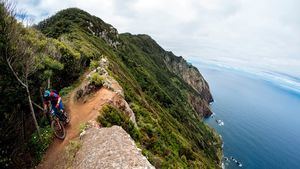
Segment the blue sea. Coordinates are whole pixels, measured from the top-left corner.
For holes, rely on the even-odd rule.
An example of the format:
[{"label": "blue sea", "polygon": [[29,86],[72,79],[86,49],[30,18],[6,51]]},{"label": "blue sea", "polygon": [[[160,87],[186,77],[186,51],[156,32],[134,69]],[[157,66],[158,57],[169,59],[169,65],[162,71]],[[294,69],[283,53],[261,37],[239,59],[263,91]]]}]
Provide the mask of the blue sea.
[{"label": "blue sea", "polygon": [[[224,160],[225,168],[233,169],[240,168],[231,158],[232,157],[242,164],[241,168],[250,169],[300,169],[300,94],[293,90],[289,90],[262,78],[249,73],[241,72],[237,70],[221,68],[216,66],[201,64],[197,64],[197,66],[204,77],[208,82],[215,102],[211,104],[212,111],[216,114],[205,121],[216,130],[221,135],[224,142],[224,156],[229,158],[229,161]],[[220,126],[221,121],[225,124]],[[218,124],[215,120],[220,120]]]}]

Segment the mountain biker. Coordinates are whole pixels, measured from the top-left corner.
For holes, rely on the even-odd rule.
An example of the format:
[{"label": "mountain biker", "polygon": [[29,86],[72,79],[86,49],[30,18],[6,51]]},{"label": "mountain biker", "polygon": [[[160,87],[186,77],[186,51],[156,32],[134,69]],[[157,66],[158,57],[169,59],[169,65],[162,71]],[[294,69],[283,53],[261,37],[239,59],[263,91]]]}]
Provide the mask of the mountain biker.
[{"label": "mountain biker", "polygon": [[49,110],[53,110],[54,114],[55,115],[59,117],[62,115],[63,115],[64,110],[64,106],[63,105],[62,100],[58,93],[54,91],[46,90],[45,91],[43,96],[44,104],[44,109],[47,110],[47,108],[52,108]]}]

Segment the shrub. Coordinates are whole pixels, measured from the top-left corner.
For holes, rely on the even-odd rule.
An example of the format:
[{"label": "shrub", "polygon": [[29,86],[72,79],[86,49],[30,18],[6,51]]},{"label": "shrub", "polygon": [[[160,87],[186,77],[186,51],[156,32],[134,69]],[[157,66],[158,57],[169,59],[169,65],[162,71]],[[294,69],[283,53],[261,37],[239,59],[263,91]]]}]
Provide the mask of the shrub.
[{"label": "shrub", "polygon": [[92,70],[96,69],[99,65],[99,61],[93,60],[90,62],[90,66],[89,66],[91,70]]},{"label": "shrub", "polygon": [[103,85],[104,82],[104,78],[96,72],[94,73],[90,76],[90,79],[89,79],[92,84],[99,87]]},{"label": "shrub", "polygon": [[129,133],[132,138],[136,141],[138,141],[141,137],[140,131],[136,128],[133,122],[123,113],[114,107],[110,105],[107,105],[103,107],[100,113],[100,116],[98,116],[97,120],[102,126],[106,127],[110,127],[114,125],[116,125],[120,126],[128,133]]},{"label": "shrub", "polygon": [[69,94],[74,88],[73,86],[67,86],[69,87],[63,87],[65,88],[61,89],[60,93],[59,91],[60,96],[65,96]]},{"label": "shrub", "polygon": [[36,132],[32,134],[30,142],[30,147],[32,148],[36,162],[38,162],[41,160],[44,153],[52,142],[54,134],[54,132],[52,128],[49,125],[43,128],[40,128],[41,137],[40,139],[37,132]]},{"label": "shrub", "polygon": [[80,133],[81,133],[87,129],[88,127],[88,123],[81,123],[79,127]]},{"label": "shrub", "polygon": [[64,65],[58,61],[54,59],[49,56],[45,56],[47,57],[44,57],[43,61],[46,67],[52,69],[58,70],[62,70],[64,67]]},{"label": "shrub", "polygon": [[65,100],[66,97],[66,95],[67,97],[69,93],[70,93],[82,83],[80,82],[82,82],[80,78],[79,79],[75,81],[72,85],[68,86],[67,86],[63,88],[59,91],[60,96],[64,97]]}]

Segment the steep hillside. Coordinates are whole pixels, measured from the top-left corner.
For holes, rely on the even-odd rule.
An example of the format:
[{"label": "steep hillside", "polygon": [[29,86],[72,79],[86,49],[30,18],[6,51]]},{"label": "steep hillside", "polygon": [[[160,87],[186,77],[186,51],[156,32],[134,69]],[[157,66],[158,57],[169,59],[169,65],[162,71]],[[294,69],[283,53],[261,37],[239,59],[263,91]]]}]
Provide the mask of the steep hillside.
[{"label": "steep hillside", "polygon": [[[180,60],[180,58],[165,51],[150,37],[146,35],[116,34],[116,30],[101,20],[79,9],[71,8],[59,12],[54,16],[42,22],[36,27],[49,37],[56,38],[61,41],[70,46],[84,57],[88,58],[87,65],[97,62],[98,59],[104,56],[108,58],[110,62],[109,69],[111,74],[118,81],[125,91],[125,99],[129,103],[136,116],[137,124],[140,134],[135,140],[143,149],[143,154],[147,156],[152,164],[158,168],[163,167],[189,167],[216,168],[220,167],[221,142],[211,129],[208,128],[201,120],[204,115],[211,114],[207,104],[211,99],[207,84],[195,67],[194,72],[189,70],[177,69],[183,65],[182,61],[169,63],[170,60]],[[58,32],[57,29],[60,29],[60,23],[69,23],[63,27],[68,30]]]},{"label": "steep hillside", "polygon": [[[2,97],[0,110],[4,117],[1,121],[1,140],[0,165],[9,168],[30,168],[39,161],[52,140],[51,132],[44,117],[37,107],[34,108],[38,123],[41,128],[42,139],[38,140],[27,100],[30,95],[35,105],[41,105],[41,93],[47,86],[47,79],[51,79],[51,87],[58,90],[62,96],[66,95],[81,83],[80,78],[85,72],[95,70],[99,65],[102,58],[108,59],[108,74],[116,79],[123,89],[126,105],[134,113],[136,125],[127,122],[126,118],[119,115],[123,111],[121,107],[102,110],[102,115],[97,119],[102,126],[120,125],[129,133],[143,153],[156,168],[220,168],[222,151],[220,138],[206,125],[202,121],[203,117],[211,114],[208,104],[212,99],[208,85],[197,69],[187,63],[184,59],[164,50],[149,35],[133,35],[128,33],[118,34],[117,30],[100,19],[76,8],[72,8],[61,11],[31,28],[25,28],[13,18],[13,14],[6,10],[5,4],[0,3],[0,15],[1,19],[0,26],[2,33],[0,37],[0,44],[1,60],[0,65],[1,71],[8,73],[0,75],[1,81],[0,86]],[[32,66],[29,75],[24,75],[28,83],[29,95],[15,77],[7,63],[12,62],[17,75],[23,75],[23,69]],[[7,59],[7,56],[23,56],[15,59]]]},{"label": "steep hillside", "polygon": [[[207,104],[213,100],[209,90],[209,86],[205,80],[199,72],[197,68],[189,64],[181,57],[177,57],[171,52],[164,51],[150,36],[146,35],[133,35],[126,33],[128,34],[121,34],[120,37],[123,41],[129,47],[123,48],[120,54],[123,58],[125,53],[129,53],[133,52],[135,56],[140,56],[140,58],[136,57],[128,59],[132,62],[133,60],[135,64],[140,63],[145,66],[146,70],[151,72],[155,79],[158,83],[161,88],[165,88],[167,92],[170,91],[168,95],[173,98],[180,97],[184,97],[183,100],[187,100],[198,114],[200,117],[211,115],[211,112]],[[174,84],[177,89],[172,91],[170,84]],[[184,93],[180,91],[188,89],[188,91]],[[182,82],[176,82],[176,80],[180,80]],[[133,45],[135,48],[130,49]],[[184,85],[184,87],[179,85],[178,84]],[[140,76],[137,73],[136,76]],[[128,65],[131,63],[127,63]],[[176,93],[180,93],[179,95]]]}]

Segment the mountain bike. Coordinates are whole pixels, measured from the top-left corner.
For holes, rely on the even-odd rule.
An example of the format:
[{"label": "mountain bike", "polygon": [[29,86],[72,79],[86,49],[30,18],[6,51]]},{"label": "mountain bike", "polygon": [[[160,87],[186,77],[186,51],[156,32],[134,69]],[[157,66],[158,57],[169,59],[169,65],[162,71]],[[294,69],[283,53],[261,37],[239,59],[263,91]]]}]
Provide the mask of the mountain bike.
[{"label": "mountain bike", "polygon": [[59,139],[63,140],[64,139],[66,135],[66,131],[64,126],[65,126],[70,122],[70,118],[68,113],[65,111],[61,111],[57,113],[55,113],[53,109],[51,111],[50,109],[51,121],[51,127],[54,131],[54,135]]}]

